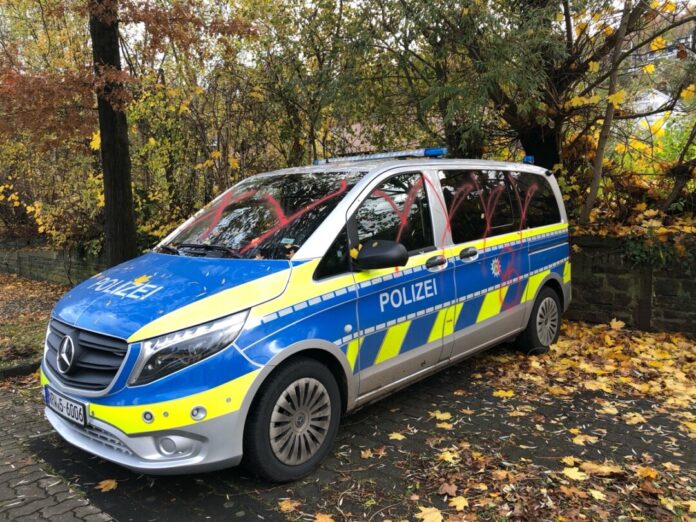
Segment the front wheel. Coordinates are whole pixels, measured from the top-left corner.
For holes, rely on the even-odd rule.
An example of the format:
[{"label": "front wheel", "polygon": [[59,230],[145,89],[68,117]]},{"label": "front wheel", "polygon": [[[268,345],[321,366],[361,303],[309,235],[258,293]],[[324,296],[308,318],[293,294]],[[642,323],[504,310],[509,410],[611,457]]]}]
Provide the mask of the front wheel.
[{"label": "front wheel", "polygon": [[540,355],[548,352],[550,346],[557,341],[560,334],[560,329],[561,307],[559,298],[556,292],[552,289],[548,287],[544,287],[538,295],[533,307],[527,327],[517,339],[517,345],[519,349],[528,355]]},{"label": "front wheel", "polygon": [[277,370],[262,387],[249,415],[245,432],[244,447],[244,459],[248,469],[263,479],[279,482],[285,482],[298,479],[316,469],[332,447],[339,425],[341,413],[341,400],[339,388],[333,375],[326,366],[315,360],[303,357],[291,361]]}]

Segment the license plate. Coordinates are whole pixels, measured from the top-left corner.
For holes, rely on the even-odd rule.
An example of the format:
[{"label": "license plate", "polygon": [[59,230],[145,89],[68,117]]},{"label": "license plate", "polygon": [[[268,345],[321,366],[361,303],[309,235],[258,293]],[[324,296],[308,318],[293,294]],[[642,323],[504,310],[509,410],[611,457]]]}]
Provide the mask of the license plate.
[{"label": "license plate", "polygon": [[61,416],[73,422],[82,426],[86,426],[86,408],[84,404],[70,399],[47,386],[45,388],[45,400],[48,407]]}]

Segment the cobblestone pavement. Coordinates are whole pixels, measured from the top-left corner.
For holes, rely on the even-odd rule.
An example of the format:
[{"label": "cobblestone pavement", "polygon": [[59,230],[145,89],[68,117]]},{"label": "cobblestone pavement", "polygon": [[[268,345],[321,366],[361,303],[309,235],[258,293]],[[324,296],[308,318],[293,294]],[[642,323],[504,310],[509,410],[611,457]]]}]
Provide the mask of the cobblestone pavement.
[{"label": "cobblestone pavement", "polygon": [[36,395],[40,394],[39,387],[21,388],[17,391],[6,388],[0,389],[0,408],[4,412],[0,428],[0,520],[30,521],[41,520],[52,520],[58,522],[76,522],[81,521],[96,522],[114,520],[93,505],[81,490],[59,475],[31,449],[34,444],[40,446],[44,445],[50,436],[49,425],[43,417],[41,407],[36,402]]},{"label": "cobblestone pavement", "polygon": [[[312,520],[315,513],[331,513],[335,519],[380,520],[413,516],[418,502],[447,508],[447,498],[426,480],[445,444],[476,448],[469,478],[475,478],[482,452],[499,462],[499,474],[520,465],[532,466],[551,489],[550,475],[563,470],[562,456],[602,462],[607,458],[629,468],[635,463],[651,462],[656,469],[665,462],[685,472],[678,480],[695,485],[696,451],[694,441],[680,429],[677,422],[648,399],[611,397],[614,406],[642,412],[650,418],[649,427],[644,423],[629,425],[597,412],[597,403],[605,400],[604,391],[584,392],[567,397],[522,397],[500,400],[478,372],[483,367],[498,364],[503,347],[463,362],[344,419],[334,452],[317,473],[298,483],[276,486],[255,481],[240,469],[177,477],[153,477],[135,474],[71,447],[52,433],[41,412],[39,387],[12,389],[8,386],[0,389],[0,407],[5,414],[0,431],[0,519],[73,521],[120,520],[281,520],[287,517]],[[428,413],[435,410],[454,412],[450,428],[443,430]],[[582,446],[572,442],[573,433],[584,433],[600,441]],[[118,488],[103,493],[94,486],[104,479],[116,479]],[[281,514],[278,503],[286,497],[296,501],[291,513]],[[657,505],[647,518],[658,519],[672,516]],[[473,505],[477,494],[474,487],[468,494]],[[389,438],[392,433],[404,434],[404,440]],[[610,496],[613,485],[607,484],[605,492]]]}]

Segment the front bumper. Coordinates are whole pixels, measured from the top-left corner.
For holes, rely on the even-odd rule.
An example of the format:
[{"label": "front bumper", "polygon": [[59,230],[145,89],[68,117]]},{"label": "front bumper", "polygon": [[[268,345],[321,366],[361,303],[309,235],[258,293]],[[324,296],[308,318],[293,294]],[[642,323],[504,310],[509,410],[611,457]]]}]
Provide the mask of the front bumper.
[{"label": "front bumper", "polygon": [[237,465],[241,461],[243,444],[243,423],[239,412],[234,412],[178,429],[170,429],[130,436],[110,425],[96,419],[89,419],[89,424],[85,428],[66,420],[46,406],[45,413],[47,418],[56,431],[68,442],[85,451],[140,473],[159,475],[209,471]]}]

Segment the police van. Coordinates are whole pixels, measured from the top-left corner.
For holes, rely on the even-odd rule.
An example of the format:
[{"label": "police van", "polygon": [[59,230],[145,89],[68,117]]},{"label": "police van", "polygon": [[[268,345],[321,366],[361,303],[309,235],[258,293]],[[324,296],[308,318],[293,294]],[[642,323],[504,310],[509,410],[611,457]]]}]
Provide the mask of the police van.
[{"label": "police van", "polygon": [[331,449],[341,416],[488,347],[513,338],[526,353],[542,353],[558,339],[561,315],[571,299],[568,223],[557,181],[547,170],[527,164],[439,158],[445,150],[423,149],[415,151],[331,160],[309,167],[287,169],[250,177],[228,190],[175,230],[151,252],[92,277],[70,291],[55,305],[47,332],[41,375],[48,421],[66,441],[86,451],[139,472],[157,474],[203,471],[245,463],[262,478],[282,482],[296,479],[314,470]]}]

